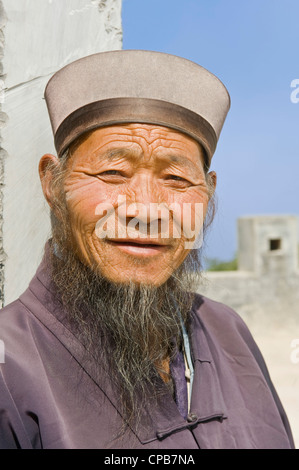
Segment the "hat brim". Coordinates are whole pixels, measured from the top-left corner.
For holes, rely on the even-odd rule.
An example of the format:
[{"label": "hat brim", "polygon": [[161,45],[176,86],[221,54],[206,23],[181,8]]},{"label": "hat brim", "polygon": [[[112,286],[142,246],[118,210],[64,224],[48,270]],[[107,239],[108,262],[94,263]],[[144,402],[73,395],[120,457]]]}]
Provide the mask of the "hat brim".
[{"label": "hat brim", "polygon": [[201,116],[185,108],[175,104],[159,100],[140,98],[114,98],[91,103],[78,109],[68,116],[61,124],[57,130],[55,137],[55,144],[59,157],[80,137],[93,130],[102,127],[130,123],[138,123],[151,124],[163,126],[179,131],[193,138],[203,146],[206,154],[206,164],[209,166],[217,144],[217,137],[211,125]]}]

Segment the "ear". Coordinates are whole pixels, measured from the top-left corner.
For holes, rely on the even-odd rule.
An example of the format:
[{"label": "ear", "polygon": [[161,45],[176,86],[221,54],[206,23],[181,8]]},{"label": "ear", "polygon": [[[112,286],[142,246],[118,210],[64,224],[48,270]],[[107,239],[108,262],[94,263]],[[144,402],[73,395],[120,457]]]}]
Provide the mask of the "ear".
[{"label": "ear", "polygon": [[208,173],[207,178],[209,195],[209,199],[211,199],[213,196],[215,192],[217,184],[217,175],[215,171],[212,171]]},{"label": "ear", "polygon": [[45,199],[46,199],[51,209],[55,206],[55,197],[53,193],[52,187],[53,175],[53,168],[61,165],[59,160],[56,156],[49,154],[45,154],[41,159],[39,165],[39,173],[41,184]]}]

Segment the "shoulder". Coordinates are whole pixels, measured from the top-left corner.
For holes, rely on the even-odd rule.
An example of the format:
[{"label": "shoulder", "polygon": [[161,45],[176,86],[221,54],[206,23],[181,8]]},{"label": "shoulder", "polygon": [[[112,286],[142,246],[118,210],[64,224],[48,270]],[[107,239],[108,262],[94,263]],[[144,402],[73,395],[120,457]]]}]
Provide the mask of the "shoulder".
[{"label": "shoulder", "polygon": [[24,357],[28,355],[33,348],[33,338],[31,325],[34,320],[28,309],[24,306],[20,300],[18,299],[0,310],[0,339],[4,353],[4,361],[6,366],[5,369],[9,369],[8,365],[11,367],[13,363],[20,363]]},{"label": "shoulder", "polygon": [[203,296],[196,294],[193,306],[193,313],[206,324],[209,328],[219,330],[224,328],[227,332],[231,326],[232,327],[245,334],[249,332],[248,328],[246,324],[239,314],[229,306],[219,302]]},{"label": "shoulder", "polygon": [[260,351],[247,325],[240,315],[230,307],[224,304],[200,295],[196,295],[193,307],[193,316],[195,328],[199,328],[203,329],[207,338],[222,351],[232,357],[243,356],[253,357],[265,374],[267,374],[264,360]]},{"label": "shoulder", "polygon": [[11,343],[12,340],[15,345],[20,341],[24,341],[24,333],[30,329],[29,323],[32,321],[31,315],[29,311],[25,305],[18,299],[0,310],[0,338],[8,347]]},{"label": "shoulder", "polygon": [[2,355],[0,367],[0,387],[3,400],[5,389],[10,390],[7,394],[7,399],[11,399],[11,392],[18,390],[21,383],[25,386],[24,381],[24,371],[30,371],[30,364],[32,360],[34,348],[34,341],[31,332],[30,321],[31,323],[30,315],[25,306],[18,299],[0,310],[0,338],[2,349]]},{"label": "shoulder", "polygon": [[205,297],[197,295],[193,307],[193,324],[195,330],[203,330],[207,340],[219,357],[225,356],[231,363],[238,362],[244,367],[251,366],[255,364],[263,375],[273,392],[273,388],[268,369],[263,356],[250,331],[244,320],[240,316],[240,315],[227,305],[221,303]]},{"label": "shoulder", "polygon": [[26,306],[20,298],[0,310],[0,339],[2,348],[3,364],[2,371],[8,380],[8,377],[15,380],[15,377],[31,373],[33,369],[31,366],[36,366],[40,361],[42,352],[47,342],[51,339],[51,335],[48,329],[44,327],[37,317],[31,312],[30,307]]}]

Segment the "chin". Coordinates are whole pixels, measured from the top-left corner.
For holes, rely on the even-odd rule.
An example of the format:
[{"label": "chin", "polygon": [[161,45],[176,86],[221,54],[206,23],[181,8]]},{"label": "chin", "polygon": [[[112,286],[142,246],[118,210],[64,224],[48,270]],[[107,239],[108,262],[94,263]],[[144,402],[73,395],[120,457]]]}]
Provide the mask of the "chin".
[{"label": "chin", "polygon": [[138,268],[131,273],[117,273],[118,275],[103,273],[102,274],[106,279],[115,284],[124,285],[146,286],[151,287],[159,287],[165,283],[169,279],[170,275],[168,274],[160,274],[153,277],[153,273],[149,274],[143,273],[138,273]]}]

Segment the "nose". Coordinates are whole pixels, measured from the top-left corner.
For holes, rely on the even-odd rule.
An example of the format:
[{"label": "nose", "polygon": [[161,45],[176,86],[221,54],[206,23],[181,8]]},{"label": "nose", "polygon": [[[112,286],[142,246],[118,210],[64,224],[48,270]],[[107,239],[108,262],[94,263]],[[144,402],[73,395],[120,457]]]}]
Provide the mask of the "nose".
[{"label": "nose", "polygon": [[131,187],[129,197],[125,199],[125,204],[120,205],[118,209],[118,216],[122,224],[128,226],[129,224],[136,227],[141,234],[150,234],[157,237],[167,219],[169,222],[169,212],[164,202],[158,202],[162,199],[158,188],[153,179],[144,177],[139,177],[134,186]]},{"label": "nose", "polygon": [[147,173],[143,172],[135,175],[131,182],[128,195],[127,207],[126,212],[126,216],[128,219],[137,218],[141,223],[145,224],[149,224],[151,221],[151,209],[154,205],[158,203],[159,199],[159,190],[158,190],[154,175],[150,172]]}]

